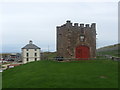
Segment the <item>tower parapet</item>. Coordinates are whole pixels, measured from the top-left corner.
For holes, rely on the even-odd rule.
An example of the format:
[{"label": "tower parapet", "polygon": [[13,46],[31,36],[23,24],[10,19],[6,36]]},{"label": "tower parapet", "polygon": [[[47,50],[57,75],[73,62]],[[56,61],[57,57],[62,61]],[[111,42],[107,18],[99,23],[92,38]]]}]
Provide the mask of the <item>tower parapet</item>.
[{"label": "tower parapet", "polygon": [[89,24],[84,25],[87,27],[85,28],[89,28]]},{"label": "tower parapet", "polygon": [[83,28],[84,28],[84,24],[80,24],[80,27]]},{"label": "tower parapet", "polygon": [[60,26],[55,27],[58,29],[60,29]]},{"label": "tower parapet", "polygon": [[92,23],[91,25],[89,24],[79,23],[81,24],[76,23],[75,22],[73,26],[70,20],[67,20],[66,23],[60,26],[57,26],[57,29],[60,29],[62,27],[69,27],[67,28],[73,27],[84,28],[88,28],[95,29],[96,27],[96,23]]},{"label": "tower parapet", "polygon": [[74,26],[77,27],[78,27],[78,23],[74,23]]},{"label": "tower parapet", "polygon": [[92,23],[91,26],[91,28],[96,28],[96,23]]},{"label": "tower parapet", "polygon": [[70,20],[67,20],[66,22],[66,26],[72,26],[72,24]]}]

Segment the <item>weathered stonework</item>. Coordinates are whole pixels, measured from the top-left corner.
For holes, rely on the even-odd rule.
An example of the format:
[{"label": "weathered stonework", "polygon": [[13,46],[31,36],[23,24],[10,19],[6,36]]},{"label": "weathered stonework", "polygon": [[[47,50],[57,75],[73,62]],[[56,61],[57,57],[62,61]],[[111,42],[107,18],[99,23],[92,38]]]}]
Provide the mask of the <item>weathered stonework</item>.
[{"label": "weathered stonework", "polygon": [[[89,53],[89,58],[95,58],[96,56],[96,24],[94,23],[91,24],[91,26],[88,24],[85,25],[83,24],[78,25],[78,23],[74,23],[74,25],[71,25],[73,24],[69,21],[66,21],[66,24],[65,24],[61,26],[57,26],[57,56],[61,56],[65,58],[74,58],[78,57],[75,55],[79,54],[77,50],[77,53],[76,51],[77,49],[75,48],[83,46],[88,47],[88,50],[90,51],[84,52],[80,55],[83,55],[82,59],[83,57],[84,59],[84,55],[82,54]],[[80,52],[81,53],[83,51],[80,51]]]}]

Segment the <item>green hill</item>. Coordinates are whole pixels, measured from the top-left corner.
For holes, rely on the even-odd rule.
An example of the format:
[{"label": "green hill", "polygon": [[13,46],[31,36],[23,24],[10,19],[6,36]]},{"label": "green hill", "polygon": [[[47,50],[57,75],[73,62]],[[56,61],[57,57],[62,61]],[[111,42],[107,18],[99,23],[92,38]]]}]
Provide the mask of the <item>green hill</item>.
[{"label": "green hill", "polygon": [[97,49],[97,54],[109,55],[113,56],[120,57],[120,44],[113,44],[115,45],[111,45],[107,46]]},{"label": "green hill", "polygon": [[103,47],[102,47],[97,50],[118,50],[118,47],[120,47],[120,43],[117,44],[111,45],[110,45]]},{"label": "green hill", "polygon": [[56,52],[44,52],[43,54],[42,52],[41,59],[45,60],[43,59],[50,59],[56,57]]},{"label": "green hill", "polygon": [[16,68],[9,69],[4,71],[3,74],[3,84],[2,82],[3,88],[117,88],[118,86],[118,62],[116,62],[109,60],[89,60],[68,62],[64,62],[48,61],[46,60],[42,61],[42,60],[40,61],[32,62],[30,63],[15,67]]}]

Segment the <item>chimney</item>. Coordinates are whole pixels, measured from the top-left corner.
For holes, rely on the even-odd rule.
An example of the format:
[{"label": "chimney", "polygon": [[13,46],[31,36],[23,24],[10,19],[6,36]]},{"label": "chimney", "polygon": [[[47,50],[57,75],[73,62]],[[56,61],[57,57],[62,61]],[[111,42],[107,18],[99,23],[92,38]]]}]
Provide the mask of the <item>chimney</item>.
[{"label": "chimney", "polygon": [[30,39],[29,44],[33,44],[32,39],[31,41]]}]

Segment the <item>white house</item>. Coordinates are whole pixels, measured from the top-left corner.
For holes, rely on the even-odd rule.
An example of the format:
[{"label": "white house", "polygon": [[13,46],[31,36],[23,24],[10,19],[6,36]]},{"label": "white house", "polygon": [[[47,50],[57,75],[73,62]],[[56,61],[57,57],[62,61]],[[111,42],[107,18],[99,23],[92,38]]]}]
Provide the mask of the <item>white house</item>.
[{"label": "white house", "polygon": [[40,60],[40,49],[42,48],[40,48],[34,44],[33,43],[30,39],[29,43],[30,44],[28,44],[22,48],[22,62],[25,63],[29,62],[36,61]]}]

